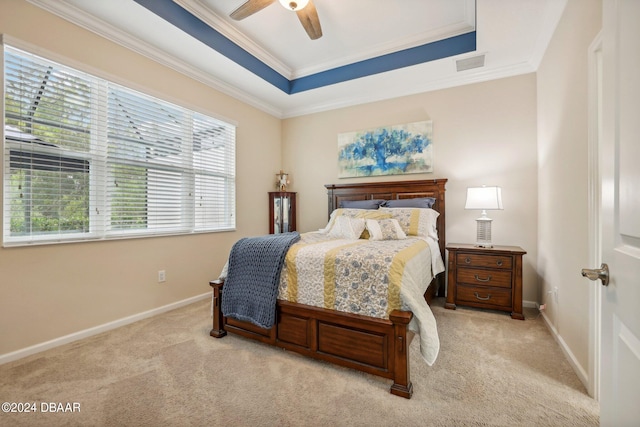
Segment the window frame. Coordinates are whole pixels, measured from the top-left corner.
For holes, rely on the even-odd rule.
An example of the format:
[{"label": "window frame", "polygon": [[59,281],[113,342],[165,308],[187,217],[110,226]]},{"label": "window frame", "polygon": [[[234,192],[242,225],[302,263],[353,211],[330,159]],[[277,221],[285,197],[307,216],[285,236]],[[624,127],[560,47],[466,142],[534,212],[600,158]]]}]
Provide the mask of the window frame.
[{"label": "window frame", "polygon": [[[3,164],[2,230],[4,247],[145,237],[232,231],[236,229],[236,130],[237,124],[204,112],[170,101],[147,90],[138,90],[110,76],[104,77],[94,70],[85,71],[86,67],[12,39],[2,36],[0,56],[2,67],[2,78],[3,100],[7,96],[5,92],[6,82],[5,47],[38,57],[96,79],[97,87],[90,92],[91,120],[88,151],[69,151],[58,155],[59,159],[71,159],[89,164],[89,182],[88,231],[64,233],[59,230],[52,235],[29,231],[25,236],[11,235],[11,201],[10,186],[12,153],[38,156],[57,151],[54,144],[31,142],[28,150],[21,150],[25,143],[9,140],[5,134],[7,115],[3,102],[2,113],[3,121],[2,132],[3,148],[1,156]],[[148,158],[117,160],[109,156],[108,115],[110,92],[110,84],[134,97],[138,95],[146,99],[152,99],[169,108],[178,110],[184,115],[178,147],[182,154],[178,165],[155,165]],[[112,199],[107,188],[113,164],[137,164],[145,170],[148,178],[150,173],[166,171],[176,172],[180,175],[178,201],[177,225],[171,223],[168,228],[156,229],[149,226],[148,217],[145,227],[114,231],[112,213]],[[198,131],[196,127],[199,123],[209,124],[209,135],[219,129],[220,142],[208,150],[222,152],[214,161],[223,165],[222,171],[204,170],[198,167],[197,157],[207,155],[202,147],[206,143],[200,142],[201,154],[197,153],[193,139]],[[197,212],[196,194],[206,194],[214,200],[208,204],[217,207],[222,200],[222,214],[214,214],[210,217]],[[202,192],[197,188],[203,176],[208,176],[212,190]],[[149,198],[149,185],[145,187],[145,198]],[[170,188],[159,194],[169,194]],[[201,165],[206,163],[204,158],[199,160]],[[31,167],[24,169],[32,171],[38,169]],[[219,179],[225,183],[221,187],[218,183]],[[163,205],[158,212],[167,208]]]}]

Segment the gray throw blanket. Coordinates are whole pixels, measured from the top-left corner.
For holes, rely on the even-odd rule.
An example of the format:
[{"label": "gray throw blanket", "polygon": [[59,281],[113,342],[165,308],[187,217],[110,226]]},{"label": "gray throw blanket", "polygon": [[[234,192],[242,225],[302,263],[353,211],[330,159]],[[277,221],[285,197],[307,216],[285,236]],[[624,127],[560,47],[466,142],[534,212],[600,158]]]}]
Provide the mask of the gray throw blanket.
[{"label": "gray throw blanket", "polygon": [[262,328],[270,328],[275,324],[276,304],[280,274],[287,252],[291,245],[300,239],[299,232],[290,232],[259,237],[241,239],[232,247],[228,263],[228,271],[223,290],[221,310],[224,316],[250,322]]}]

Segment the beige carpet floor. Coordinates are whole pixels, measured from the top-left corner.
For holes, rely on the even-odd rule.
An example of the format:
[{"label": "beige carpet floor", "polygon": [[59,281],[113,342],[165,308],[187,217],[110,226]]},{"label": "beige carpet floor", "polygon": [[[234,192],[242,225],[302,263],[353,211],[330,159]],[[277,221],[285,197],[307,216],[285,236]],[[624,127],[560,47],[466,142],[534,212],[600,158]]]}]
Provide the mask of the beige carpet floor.
[{"label": "beige carpet floor", "polygon": [[[293,353],[234,336],[216,339],[210,337],[210,304],[203,301],[105,333],[0,366],[0,401],[5,402],[35,403],[36,413],[0,413],[0,426],[421,426],[597,426],[599,419],[598,403],[590,398],[540,318],[531,309],[525,321],[512,320],[507,314],[469,309],[445,310],[439,298],[432,307],[440,329],[441,349],[438,360],[431,368],[421,361],[414,339],[411,349],[413,399],[407,400],[389,394],[390,381],[328,364],[303,358]],[[42,412],[44,408],[51,408],[50,403],[80,407],[78,412]]]}]

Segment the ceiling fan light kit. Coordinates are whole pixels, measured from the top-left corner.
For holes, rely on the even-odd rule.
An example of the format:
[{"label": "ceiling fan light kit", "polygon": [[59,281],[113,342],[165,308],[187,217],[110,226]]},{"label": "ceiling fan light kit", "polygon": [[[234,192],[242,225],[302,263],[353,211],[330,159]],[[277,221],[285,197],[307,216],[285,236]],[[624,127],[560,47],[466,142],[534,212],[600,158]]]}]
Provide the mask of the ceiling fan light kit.
[{"label": "ceiling fan light kit", "polygon": [[[299,20],[310,39],[314,40],[322,37],[322,31],[316,8],[312,0],[277,0],[285,9],[296,12]],[[230,14],[230,17],[235,20],[241,20],[250,16],[275,2],[275,0],[248,0]]]},{"label": "ceiling fan light kit", "polygon": [[293,11],[297,11],[303,9],[309,2],[309,0],[301,0],[295,1],[283,0],[279,0],[280,3],[285,9]]}]

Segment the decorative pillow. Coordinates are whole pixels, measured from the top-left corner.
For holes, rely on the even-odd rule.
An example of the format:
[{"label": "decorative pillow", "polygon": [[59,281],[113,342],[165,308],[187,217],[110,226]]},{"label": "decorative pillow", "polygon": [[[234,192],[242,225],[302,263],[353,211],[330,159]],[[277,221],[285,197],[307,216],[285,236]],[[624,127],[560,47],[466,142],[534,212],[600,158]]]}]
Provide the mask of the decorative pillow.
[{"label": "decorative pillow", "polygon": [[394,200],[386,200],[382,206],[390,208],[432,208],[436,200],[435,198],[429,197],[423,198],[398,199]]},{"label": "decorative pillow", "polygon": [[376,199],[372,200],[354,200],[356,201],[349,200],[341,201],[339,207],[342,208],[352,208],[359,209],[376,210],[386,201],[381,199]]},{"label": "decorative pillow", "polygon": [[[391,218],[391,215],[387,213],[383,213],[378,210],[367,210],[358,212],[356,216],[365,220],[370,219],[387,219]],[[363,239],[369,239],[370,235],[368,231],[365,226],[365,229],[359,238]]]},{"label": "decorative pillow", "polygon": [[361,218],[353,218],[346,216],[338,216],[328,235],[333,238],[340,239],[346,239],[355,240],[359,239],[365,228],[365,220]]},{"label": "decorative pillow", "polygon": [[[349,212],[353,211],[358,212],[363,211],[359,209],[344,209],[340,208],[334,210],[330,215],[328,223],[324,228],[319,230],[319,232],[324,233],[329,233],[334,224],[337,217],[345,214],[345,212]],[[355,213],[346,215],[345,216],[355,217]]]},{"label": "decorative pillow", "polygon": [[381,207],[378,211],[391,214],[392,218],[396,219],[407,236],[411,236],[430,237],[437,241],[438,240],[437,229],[437,220],[439,213],[433,209],[415,208],[391,208]]},{"label": "decorative pillow", "polygon": [[[379,219],[392,218],[390,213],[381,212],[378,208],[377,210],[355,209],[345,209],[341,208],[335,210],[331,213],[329,221],[327,225],[324,229],[319,230],[320,232],[325,233],[329,233],[333,227],[337,218],[343,216],[352,218],[373,219]],[[368,233],[365,229],[364,235],[360,238],[369,238]]]},{"label": "decorative pillow", "polygon": [[366,219],[366,227],[370,235],[369,240],[399,240],[406,239],[407,237],[397,220],[391,218],[389,219],[374,220],[370,219]]},{"label": "decorative pillow", "polygon": [[335,209],[330,215],[329,220],[327,224],[324,228],[319,229],[318,232],[325,234],[329,232],[335,221],[335,219],[339,210],[340,209]]}]

